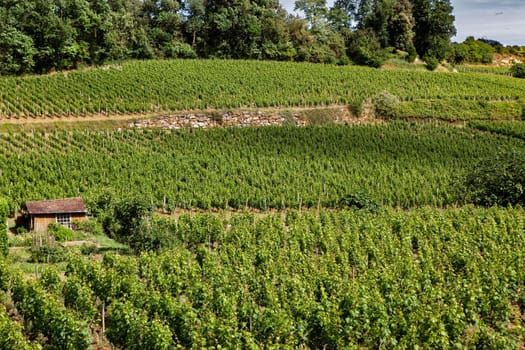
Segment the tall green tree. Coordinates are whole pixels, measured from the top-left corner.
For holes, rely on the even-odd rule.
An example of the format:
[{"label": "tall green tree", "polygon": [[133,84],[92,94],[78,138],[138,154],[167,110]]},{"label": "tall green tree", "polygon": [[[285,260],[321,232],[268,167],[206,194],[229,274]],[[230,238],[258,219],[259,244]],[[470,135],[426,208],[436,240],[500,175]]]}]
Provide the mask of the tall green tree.
[{"label": "tall green tree", "polygon": [[412,13],[412,5],[409,0],[397,0],[393,5],[393,11],[388,23],[389,35],[389,44],[393,47],[407,51],[412,51],[413,46],[415,19]]},{"label": "tall green tree", "polygon": [[110,36],[110,40],[112,47],[111,58],[116,59],[136,58],[143,59],[147,59],[155,57],[155,52],[150,39],[147,26],[142,15],[142,1],[138,0],[109,0],[112,13],[112,28]]},{"label": "tall green tree", "polygon": [[287,42],[286,33],[278,29],[283,27],[284,17],[283,12],[277,0],[259,0],[255,1],[233,0],[210,0],[205,3],[205,26],[206,32],[204,36],[205,43],[202,54],[207,57],[242,58],[266,58],[263,48],[272,45],[279,47]]},{"label": "tall green tree", "polygon": [[206,14],[205,4],[205,0],[189,0],[184,3],[184,10],[186,14],[185,29],[186,34],[190,37],[189,41],[193,50],[197,50],[197,46],[202,46],[203,42],[203,33],[205,29],[206,21],[205,12]]},{"label": "tall green tree", "polygon": [[415,33],[414,42],[416,50],[420,57],[427,57],[434,58],[438,60],[443,60],[446,56],[449,49],[450,42],[450,38],[456,34],[456,30],[454,24],[453,8],[449,0],[412,0],[413,10],[413,16],[415,19]]},{"label": "tall green tree", "polygon": [[326,26],[328,11],[326,0],[297,0],[295,3],[295,10],[299,10],[305,14],[305,18],[307,21],[311,29],[315,30],[319,30]]},{"label": "tall green tree", "polygon": [[20,2],[19,10],[17,17],[21,31],[32,38],[36,52],[34,59],[36,72],[47,72],[53,69],[61,69],[73,67],[80,54],[80,49],[76,41],[74,29],[67,20],[61,18],[60,9],[53,0],[34,0]]},{"label": "tall green tree", "polygon": [[178,1],[170,0],[163,0],[159,1],[151,0],[144,0],[142,6],[142,14],[149,33],[150,40],[158,56],[169,57],[178,57],[177,44],[183,39],[182,24],[181,5]]},{"label": "tall green tree", "polygon": [[[0,75],[21,74],[31,72],[34,66],[34,56],[36,53],[32,38],[20,31],[12,25],[0,23]],[[3,14],[1,18],[8,19]]]}]

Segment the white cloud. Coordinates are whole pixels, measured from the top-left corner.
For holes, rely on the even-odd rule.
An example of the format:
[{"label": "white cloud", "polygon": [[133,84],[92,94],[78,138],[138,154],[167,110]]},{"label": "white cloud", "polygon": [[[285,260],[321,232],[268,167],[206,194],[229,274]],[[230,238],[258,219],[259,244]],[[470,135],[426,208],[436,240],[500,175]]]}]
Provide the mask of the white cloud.
[{"label": "white cloud", "polygon": [[[525,0],[504,0],[500,1],[488,0],[452,0],[456,20],[455,25],[457,29],[457,36],[452,40],[462,41],[468,36],[473,36],[477,38],[483,37],[499,41],[506,45],[525,45]],[[295,0],[282,0],[281,3],[291,14],[293,11]],[[334,1],[328,1],[330,7]]]},{"label": "white cloud", "polygon": [[478,0],[456,0],[452,2],[455,8],[457,35],[455,40],[460,41],[464,40],[467,36],[473,36],[477,38],[484,37],[490,39],[496,40],[508,45],[525,45],[525,0],[508,0],[500,1]]}]

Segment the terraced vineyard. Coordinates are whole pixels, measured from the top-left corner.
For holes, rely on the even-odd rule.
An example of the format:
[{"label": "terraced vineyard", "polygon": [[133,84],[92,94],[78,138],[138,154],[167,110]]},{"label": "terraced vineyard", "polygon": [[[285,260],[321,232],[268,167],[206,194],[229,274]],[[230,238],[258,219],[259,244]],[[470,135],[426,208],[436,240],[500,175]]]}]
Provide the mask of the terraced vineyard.
[{"label": "terraced vineyard", "polygon": [[[192,60],[172,60],[166,61],[126,62],[119,66],[62,73],[42,77],[0,78],[0,117],[4,119],[56,117],[145,113],[193,109],[283,106],[309,106],[337,104],[359,105],[365,100],[384,90],[389,91],[403,100],[433,100],[448,101],[452,104],[459,100],[475,105],[480,101],[505,101],[514,107],[519,99],[525,95],[525,80],[506,77],[476,74],[455,74],[409,71],[376,70],[362,67],[341,67],[324,65],[250,61]],[[519,111],[510,117],[521,116]]]},{"label": "terraced vineyard", "polygon": [[[116,347],[124,349],[221,348],[382,349],[398,348],[517,349],[525,344],[525,211],[521,206],[484,208],[471,206],[460,183],[482,165],[512,154],[516,163],[503,186],[521,196],[521,162],[525,139],[523,116],[524,80],[492,75],[370,70],[366,68],[249,61],[149,61],[48,76],[0,79],[0,115],[4,123],[16,121],[25,127],[0,134],[0,222],[29,200],[82,196],[90,209],[91,221],[78,224],[80,231],[63,234],[84,244],[60,244],[47,236],[25,230],[20,223],[8,234],[6,225],[0,225],[0,349],[79,349]],[[350,126],[342,125],[191,129],[82,128],[75,122],[38,127],[35,121],[137,114],[193,109],[346,104],[358,111],[363,101],[386,90],[400,99],[398,116],[464,120],[463,124],[391,121]]]},{"label": "terraced vineyard", "polygon": [[244,129],[184,130],[178,131],[150,130],[34,132],[0,135],[0,193],[11,199],[14,206],[26,200],[80,195],[88,197],[106,189],[122,193],[130,192],[143,193],[156,207],[171,210],[175,208],[266,208],[335,207],[345,195],[364,192],[382,204],[405,207],[429,204],[439,206],[455,203],[452,182],[479,159],[493,157],[500,152],[524,146],[520,140],[463,129],[443,126],[395,123],[386,125],[309,127],[305,128],[277,127]]}]

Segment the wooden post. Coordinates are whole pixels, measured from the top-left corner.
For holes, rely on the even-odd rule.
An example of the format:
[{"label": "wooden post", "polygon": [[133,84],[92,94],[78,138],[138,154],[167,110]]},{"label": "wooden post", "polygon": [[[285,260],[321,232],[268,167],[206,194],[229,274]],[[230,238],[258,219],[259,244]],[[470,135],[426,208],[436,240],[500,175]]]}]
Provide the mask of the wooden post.
[{"label": "wooden post", "polygon": [[103,300],[102,305],[102,320],[101,318],[102,326],[102,335],[104,338],[105,332],[105,303]]}]

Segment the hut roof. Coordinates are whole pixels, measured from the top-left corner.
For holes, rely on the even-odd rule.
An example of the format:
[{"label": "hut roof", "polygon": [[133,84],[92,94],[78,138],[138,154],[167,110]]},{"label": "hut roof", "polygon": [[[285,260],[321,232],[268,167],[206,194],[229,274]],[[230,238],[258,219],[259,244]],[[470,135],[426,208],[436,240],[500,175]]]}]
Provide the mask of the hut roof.
[{"label": "hut roof", "polygon": [[87,209],[81,197],[75,198],[70,198],[51,200],[36,201],[32,201],[26,202],[26,207],[29,214],[49,214],[72,213],[87,213]]}]

